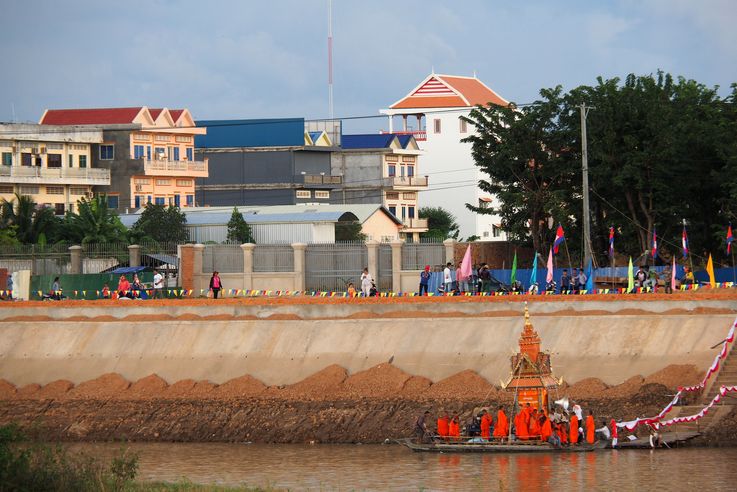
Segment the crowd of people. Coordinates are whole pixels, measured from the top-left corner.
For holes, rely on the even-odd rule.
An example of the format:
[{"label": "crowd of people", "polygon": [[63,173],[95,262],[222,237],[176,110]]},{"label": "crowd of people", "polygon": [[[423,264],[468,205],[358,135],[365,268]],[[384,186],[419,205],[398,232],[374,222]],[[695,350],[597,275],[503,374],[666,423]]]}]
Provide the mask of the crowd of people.
[{"label": "crowd of people", "polygon": [[599,440],[610,441],[612,447],[617,447],[618,437],[616,422],[612,419],[610,423],[601,422],[601,426],[597,428],[591,410],[585,418],[580,405],[574,404],[571,412],[548,414],[547,410],[535,408],[528,403],[520,407],[516,415],[510,420],[505,411],[503,405],[499,405],[495,416],[485,408],[461,426],[459,413],[450,414],[446,411],[442,412],[437,419],[434,431],[429,426],[430,412],[426,411],[416,419],[414,431],[419,442],[433,441],[481,443],[485,442],[534,441],[547,442],[556,447],[584,444],[592,444]]}]

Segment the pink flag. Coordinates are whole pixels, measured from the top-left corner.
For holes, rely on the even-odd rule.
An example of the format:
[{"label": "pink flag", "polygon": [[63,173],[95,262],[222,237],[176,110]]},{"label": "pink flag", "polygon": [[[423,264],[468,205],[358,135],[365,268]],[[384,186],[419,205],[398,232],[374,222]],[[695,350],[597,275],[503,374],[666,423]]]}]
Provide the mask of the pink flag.
[{"label": "pink flag", "polygon": [[672,270],[671,285],[671,289],[674,290],[676,289],[676,267],[675,256],[674,254],[673,261]]},{"label": "pink flag", "polygon": [[464,281],[469,278],[472,274],[471,251],[471,245],[469,244],[466,251],[461,263],[460,272],[463,279],[457,279],[457,281]]},{"label": "pink flag", "polygon": [[549,255],[547,263],[547,273],[546,282],[549,283],[553,281],[553,254],[552,247],[549,252]]}]

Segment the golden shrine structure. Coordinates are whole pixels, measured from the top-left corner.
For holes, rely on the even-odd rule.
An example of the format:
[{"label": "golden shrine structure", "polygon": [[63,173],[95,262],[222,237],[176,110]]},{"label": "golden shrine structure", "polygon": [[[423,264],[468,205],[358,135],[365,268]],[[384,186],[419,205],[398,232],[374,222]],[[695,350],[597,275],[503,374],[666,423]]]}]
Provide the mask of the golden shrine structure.
[{"label": "golden shrine structure", "polygon": [[541,340],[531,323],[527,304],[526,302],[524,314],[525,322],[519,341],[519,352],[511,356],[511,372],[509,380],[501,386],[507,391],[515,393],[515,403],[521,407],[529,403],[532,408],[549,410],[549,390],[558,388],[562,382],[554,377],[552,373],[550,354],[540,350]]}]

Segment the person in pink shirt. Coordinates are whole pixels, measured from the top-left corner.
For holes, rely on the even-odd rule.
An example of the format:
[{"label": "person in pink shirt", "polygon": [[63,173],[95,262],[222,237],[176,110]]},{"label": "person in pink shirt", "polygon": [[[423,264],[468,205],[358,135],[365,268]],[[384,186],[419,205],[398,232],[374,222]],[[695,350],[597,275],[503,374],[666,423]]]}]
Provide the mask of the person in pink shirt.
[{"label": "person in pink shirt", "polygon": [[213,294],[213,298],[217,300],[219,292],[222,288],[221,280],[219,276],[219,272],[214,271],[210,280],[209,287]]}]

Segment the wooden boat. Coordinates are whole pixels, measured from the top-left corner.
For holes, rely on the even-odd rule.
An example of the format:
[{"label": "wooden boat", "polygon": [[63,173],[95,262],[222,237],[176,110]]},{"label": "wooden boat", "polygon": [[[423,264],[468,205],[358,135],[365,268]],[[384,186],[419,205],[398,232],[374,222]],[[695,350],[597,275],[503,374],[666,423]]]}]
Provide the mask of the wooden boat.
[{"label": "wooden boat", "polygon": [[[660,447],[663,448],[677,447],[687,441],[699,436],[698,432],[691,431],[689,432],[668,432],[660,434]],[[617,449],[652,449],[648,437],[643,438],[631,441],[627,440],[621,440],[618,442]],[[611,448],[610,443],[607,447]]]},{"label": "wooden boat", "polygon": [[479,442],[475,440],[448,442],[437,440],[426,443],[420,443],[414,438],[396,439],[397,443],[403,445],[416,452],[463,453],[461,452],[480,453],[567,453],[587,452],[605,448],[609,442],[598,441],[593,444],[586,443],[573,446],[556,447],[549,443],[538,441],[519,441],[503,442],[491,441]]}]

